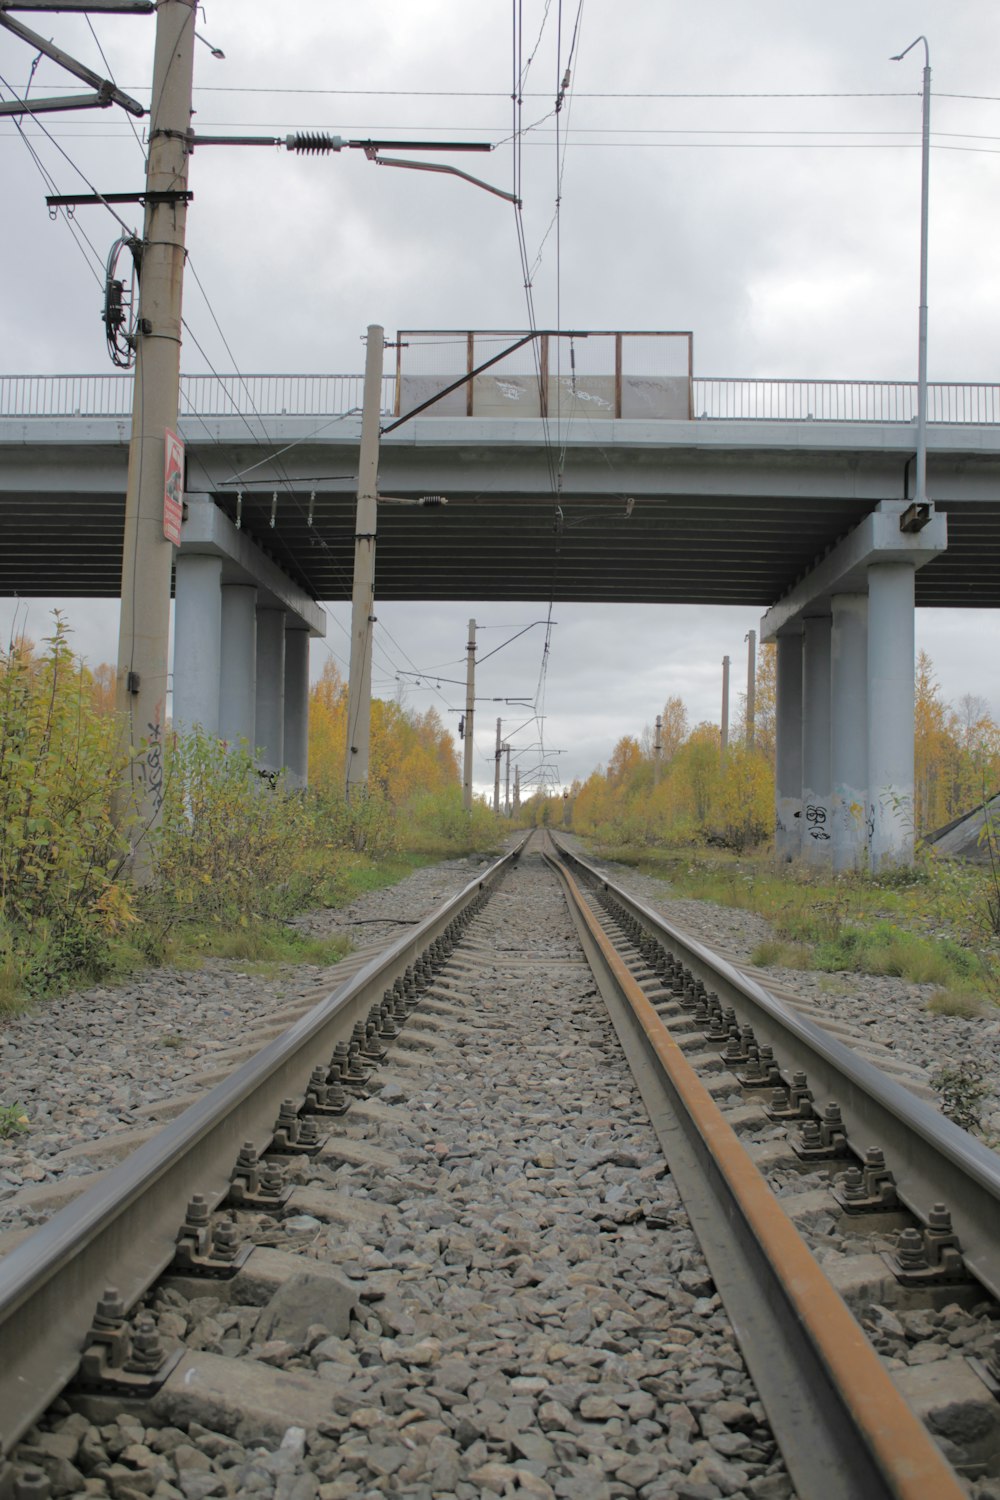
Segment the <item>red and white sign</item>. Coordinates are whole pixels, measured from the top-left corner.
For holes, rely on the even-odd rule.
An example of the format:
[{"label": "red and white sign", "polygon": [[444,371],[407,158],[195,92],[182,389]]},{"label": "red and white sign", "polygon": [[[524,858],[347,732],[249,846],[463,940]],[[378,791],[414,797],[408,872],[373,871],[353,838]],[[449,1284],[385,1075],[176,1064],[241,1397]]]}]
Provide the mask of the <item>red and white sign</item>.
[{"label": "red and white sign", "polygon": [[175,545],[180,545],[183,508],[184,462],[184,443],[171,431],[165,428],[164,496],[163,525],[164,537]]}]

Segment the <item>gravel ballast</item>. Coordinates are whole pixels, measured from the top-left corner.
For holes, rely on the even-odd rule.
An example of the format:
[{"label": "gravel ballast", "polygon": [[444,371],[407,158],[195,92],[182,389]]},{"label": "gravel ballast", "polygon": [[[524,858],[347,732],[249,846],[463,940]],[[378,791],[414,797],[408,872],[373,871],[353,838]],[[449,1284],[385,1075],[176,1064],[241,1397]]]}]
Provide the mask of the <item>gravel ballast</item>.
[{"label": "gravel ballast", "polygon": [[865,975],[854,972],[827,973],[779,967],[752,967],[752,954],[759,944],[776,937],[769,923],[755,912],[675,895],[668,882],[589,853],[578,840],[571,840],[582,856],[606,871],[609,878],[653,907],[658,913],[740,967],[747,968],[764,986],[772,986],[786,998],[822,1008],[814,1020],[844,1023],[885,1051],[886,1060],[898,1059],[921,1070],[929,1085],[942,1068],[956,1068],[970,1062],[981,1075],[986,1092],[978,1106],[982,1135],[995,1149],[1000,1140],[1000,1011],[986,999],[979,1017],[939,1015],[927,1009],[937,987],[888,976]]},{"label": "gravel ballast", "polygon": [[337,1121],[337,1142],[320,1160],[292,1158],[292,1180],[349,1205],[334,1225],[306,1212],[283,1224],[256,1221],[254,1236],[336,1269],[357,1292],[358,1312],[345,1333],[332,1331],[325,1295],[315,1305],[276,1298],[263,1310],[223,1304],[209,1292],[188,1302],[167,1286],[151,1298],[161,1333],[200,1349],[245,1359],[318,1383],[329,1403],[329,1419],[303,1429],[289,1410],[287,1431],[253,1438],[178,1416],[155,1427],[136,1420],[90,1422],[79,1412],[58,1414],[30,1437],[24,1455],[50,1469],[68,1462],[94,1495],[279,1496],[286,1500],[349,1500],[397,1495],[419,1500],[469,1500],[522,1493],[544,1500],[721,1500],[788,1500],[793,1490],[711,1278],[596,990],[559,887],[537,854],[528,853],[474,921],[443,977],[410,1019],[377,1075],[378,1093]]}]

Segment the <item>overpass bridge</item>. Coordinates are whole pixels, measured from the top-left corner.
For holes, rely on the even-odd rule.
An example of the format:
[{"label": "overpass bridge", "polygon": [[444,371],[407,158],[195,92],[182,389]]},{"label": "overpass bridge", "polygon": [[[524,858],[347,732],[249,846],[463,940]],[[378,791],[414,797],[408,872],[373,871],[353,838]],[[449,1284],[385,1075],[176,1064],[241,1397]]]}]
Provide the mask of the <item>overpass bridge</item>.
[{"label": "overpass bridge", "polygon": [[[410,334],[397,338],[397,370],[384,380],[379,492],[398,501],[444,494],[448,507],[379,506],[376,595],[387,600],[532,600],[760,605],[763,638],[778,640],[778,848],[845,868],[907,857],[912,845],[913,608],[1000,604],[1000,385],[937,383],[929,390],[928,515],[914,518],[909,507],[917,391],[906,382],[758,380],[694,377],[688,335],[546,335],[534,366],[501,364],[423,408],[512,334]],[[187,515],[176,559],[175,717],[265,746],[265,761],[304,774],[309,635],[324,630],[317,602],[351,597],[362,376],[196,376],[182,379],[180,431],[187,445]],[[0,592],[113,598],[119,594],[132,379],[109,376],[0,377]]]}]

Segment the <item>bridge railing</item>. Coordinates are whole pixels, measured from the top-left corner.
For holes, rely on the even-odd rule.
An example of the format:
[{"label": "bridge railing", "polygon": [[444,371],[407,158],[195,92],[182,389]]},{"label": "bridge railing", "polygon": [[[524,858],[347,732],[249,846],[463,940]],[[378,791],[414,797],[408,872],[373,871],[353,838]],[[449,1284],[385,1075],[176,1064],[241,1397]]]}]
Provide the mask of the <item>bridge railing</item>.
[{"label": "bridge railing", "polygon": [[[686,406],[693,417],[718,420],[910,423],[916,419],[917,389],[914,382],[692,377]],[[180,408],[181,416],[268,418],[284,415],[314,417],[342,416],[361,410],[363,375],[258,374],[213,376],[181,375]],[[129,419],[132,408],[132,375],[131,374],[0,375],[0,418],[71,417],[113,417]],[[928,421],[935,424],[1000,425],[1000,384],[947,382],[928,385]],[[397,381],[389,374],[383,380],[382,409],[386,415],[397,410]],[[649,404],[625,414],[670,420]],[[533,416],[534,412],[505,409],[501,412],[474,410],[475,415]],[[595,398],[586,414],[593,418],[610,415]],[[431,407],[430,415],[459,414]],[[581,387],[588,378],[596,384],[600,377],[580,376]]]},{"label": "bridge railing", "polygon": [[[692,379],[692,408],[694,416],[725,420],[840,421],[848,422],[905,423],[915,421],[917,414],[917,386],[915,382],[704,377]],[[929,383],[928,388],[928,422],[943,424],[986,425],[1000,423],[1000,385],[992,383]]]},{"label": "bridge railing", "polygon": [[[180,375],[180,412],[181,416],[221,417],[239,415],[249,417],[345,415],[361,409],[364,375],[317,374]],[[0,376],[0,417],[131,417],[132,408],[133,375],[108,373],[95,375],[77,374],[60,375]],[[387,375],[383,382],[383,409],[387,414],[395,407],[395,376]]]}]

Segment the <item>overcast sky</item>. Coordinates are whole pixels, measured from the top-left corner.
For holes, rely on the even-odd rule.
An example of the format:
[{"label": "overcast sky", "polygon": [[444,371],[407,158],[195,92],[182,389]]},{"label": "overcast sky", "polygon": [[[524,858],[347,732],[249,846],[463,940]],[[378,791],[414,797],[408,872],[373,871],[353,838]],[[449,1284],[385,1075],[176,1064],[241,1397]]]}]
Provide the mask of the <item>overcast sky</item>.
[{"label": "overcast sky", "polygon": [[[537,322],[545,327],[693,329],[696,374],[914,379],[917,325],[921,47],[897,64],[888,58],[926,31],[934,73],[929,304],[929,378],[996,381],[1000,337],[1000,282],[995,269],[1000,179],[1000,8],[974,0],[948,4],[845,0],[833,8],[787,0],[719,0],[707,7],[662,0],[583,0],[522,0],[524,55],[535,54],[525,85],[523,162],[523,212]],[[191,270],[185,290],[184,370],[216,369],[231,370],[215,319],[243,371],[361,371],[364,328],[525,328],[528,317],[512,207],[455,179],[377,168],[356,151],[309,160],[278,151],[203,147],[193,156],[188,241]],[[498,147],[471,169],[506,190],[512,184],[512,0],[382,0],[378,6],[331,5],[325,0],[210,0],[197,25],[226,60],[198,45],[195,79],[198,130],[279,134],[301,128],[364,136],[488,140]],[[759,624],[759,609],[557,606],[545,693],[545,735],[567,780],[606,760],[619,734],[640,731],[671,693],[684,697],[692,720],[719,719],[722,655],[733,657],[734,697],[745,667],[745,633]],[[99,318],[101,266],[118,228],[103,209],[79,209],[77,244],[65,222],[49,222],[40,171],[10,120],[0,122],[6,209],[0,307],[0,373],[109,370]],[[483,624],[485,650],[546,611],[469,603],[381,606],[376,688],[391,695],[399,668],[430,670],[406,697],[415,707],[459,705],[462,689],[439,678],[460,675],[468,616]],[[144,153],[120,110],[43,117],[50,140],[31,122],[24,129],[58,192],[139,189]],[[995,613],[919,612],[916,627],[949,699],[981,693],[1000,717],[1000,621]],[[46,14],[22,18],[103,74],[98,40],[117,83],[146,102],[155,23],[145,16],[83,18]],[[536,696],[543,632],[536,628],[481,670],[484,695]],[[116,658],[117,607],[67,601],[76,647],[92,661]],[[25,90],[33,52],[5,33],[0,38],[3,97]],[[488,754],[497,712],[512,731],[524,714],[483,702],[476,740]],[[551,113],[579,19],[557,153]],[[30,85],[36,96],[64,91],[67,76],[43,60]],[[45,634],[47,601],[26,601],[17,616],[34,638]],[[328,648],[344,657],[346,609],[332,606]],[[0,629],[9,634],[15,603],[0,599]],[[559,158],[563,164],[559,222],[552,227]],[[314,642],[316,671],[328,649]]]}]

